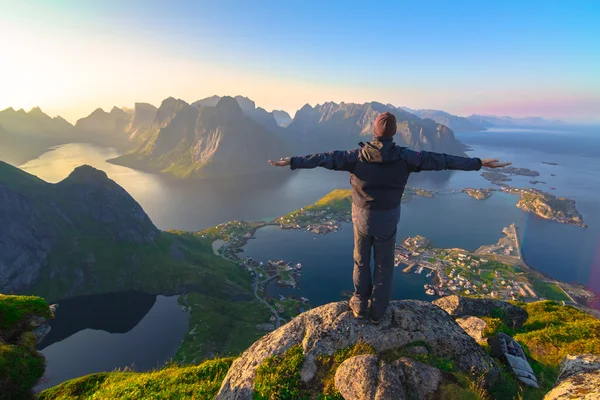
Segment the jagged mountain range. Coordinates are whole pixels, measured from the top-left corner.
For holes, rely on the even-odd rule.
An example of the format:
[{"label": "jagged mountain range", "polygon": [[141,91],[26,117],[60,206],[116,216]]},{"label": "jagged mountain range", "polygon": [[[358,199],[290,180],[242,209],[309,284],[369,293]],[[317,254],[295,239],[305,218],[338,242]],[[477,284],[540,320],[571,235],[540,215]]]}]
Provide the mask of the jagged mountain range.
[{"label": "jagged mountain range", "polygon": [[[274,117],[255,108],[253,101],[250,107],[243,101],[227,97],[217,99],[211,98],[191,104],[172,98],[166,99],[159,108],[152,126],[146,131],[135,138],[137,145],[136,149],[128,154],[109,161],[117,164],[154,172],[163,172],[180,178],[193,177],[205,177],[210,178],[236,176],[265,172],[270,169],[266,161],[270,158],[278,158],[290,152],[283,139],[273,131],[257,121],[265,115],[269,115],[274,129],[278,129]],[[240,103],[245,105],[246,112],[241,108]]]},{"label": "jagged mountain range", "polygon": [[[493,126],[513,126],[517,124],[544,124],[549,122],[539,118],[520,119],[472,115],[466,118],[455,116],[439,110],[416,110],[373,102],[363,104],[330,102],[314,106],[306,105],[297,112],[293,119],[286,112],[277,110],[268,112],[244,96],[228,97],[213,96],[190,103],[174,98],[165,99],[159,108],[147,103],[136,103],[133,109],[113,107],[109,112],[99,108],[72,125],[61,117],[50,118],[37,107],[28,112],[9,108],[0,112],[0,159],[17,165],[41,154],[48,148],[60,144],[74,142],[87,142],[115,148],[126,154],[112,162],[130,167],[182,177],[220,177],[262,173],[267,171],[266,160],[275,157],[356,147],[357,143],[369,139],[374,119],[379,112],[389,111],[396,115],[398,122],[397,143],[416,149],[463,155],[466,147],[456,139],[452,130],[463,131],[483,130]],[[218,105],[226,99],[227,107]]]},{"label": "jagged mountain range", "polygon": [[329,102],[313,107],[307,104],[299,110],[285,132],[288,139],[306,151],[321,151],[333,149],[342,149],[355,148],[359,141],[369,140],[372,134],[373,124],[378,114],[384,112],[391,112],[396,116],[398,132],[395,138],[396,143],[418,150],[436,151],[459,155],[464,154],[465,146],[456,139],[453,133],[448,127],[429,119],[423,119],[404,110],[375,102],[361,104],[351,103],[338,103]]}]

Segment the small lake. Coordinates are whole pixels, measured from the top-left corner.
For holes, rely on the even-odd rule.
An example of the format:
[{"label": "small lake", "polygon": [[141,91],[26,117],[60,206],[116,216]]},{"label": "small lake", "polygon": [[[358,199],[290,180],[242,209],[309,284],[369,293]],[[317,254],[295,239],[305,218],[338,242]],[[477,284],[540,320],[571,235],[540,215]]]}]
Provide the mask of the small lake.
[{"label": "small lake", "polygon": [[174,356],[188,329],[188,315],[178,303],[178,296],[159,296],[136,292],[125,292],[88,296],[84,296],[58,301],[59,306],[54,319],[50,322],[51,330],[38,347],[47,360],[46,372],[36,390],[42,390],[56,385],[69,379],[96,372],[109,371],[129,367],[136,371],[145,371],[161,367]]}]

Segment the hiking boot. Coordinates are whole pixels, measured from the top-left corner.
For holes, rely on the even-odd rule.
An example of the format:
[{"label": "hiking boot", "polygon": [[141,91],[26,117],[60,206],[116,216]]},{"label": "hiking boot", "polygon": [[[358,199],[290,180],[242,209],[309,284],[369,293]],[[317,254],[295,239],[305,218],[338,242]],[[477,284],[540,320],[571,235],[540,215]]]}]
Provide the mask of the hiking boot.
[{"label": "hiking boot", "polygon": [[359,305],[354,302],[350,301],[349,303],[349,307],[351,308],[354,318],[359,319],[363,319],[365,318],[366,314],[365,310],[360,307],[360,305]]},{"label": "hiking boot", "polygon": [[376,325],[379,324],[383,316],[383,314],[381,315],[376,315],[374,316],[372,304],[372,302],[373,301],[369,300],[368,307],[370,315],[370,322]]}]

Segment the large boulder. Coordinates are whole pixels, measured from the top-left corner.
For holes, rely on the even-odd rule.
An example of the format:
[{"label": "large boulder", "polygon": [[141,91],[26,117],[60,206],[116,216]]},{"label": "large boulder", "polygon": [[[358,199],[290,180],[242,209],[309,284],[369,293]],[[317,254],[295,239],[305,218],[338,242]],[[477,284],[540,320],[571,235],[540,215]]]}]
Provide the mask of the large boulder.
[{"label": "large boulder", "polygon": [[438,398],[438,391],[444,380],[442,372],[438,369],[417,361],[404,357],[390,363],[380,361],[376,355],[363,355],[349,358],[341,364],[335,375],[335,386],[345,400],[375,400],[434,399]]},{"label": "large boulder", "polygon": [[315,376],[317,369],[315,361],[320,355],[332,355],[338,351],[360,342],[370,346],[379,354],[385,351],[398,349],[412,343],[418,342],[427,346],[431,355],[452,360],[458,370],[474,376],[484,375],[488,384],[494,384],[500,375],[500,370],[486,352],[445,312],[431,303],[414,300],[405,300],[392,302],[380,323],[376,325],[362,322],[353,318],[347,302],[330,303],[301,314],[290,322],[257,341],[234,362],[222,384],[216,399],[252,399],[256,370],[268,357],[282,354],[295,345],[301,345],[304,355],[304,362],[300,374],[303,382],[310,382]]},{"label": "large boulder", "polygon": [[335,385],[338,390],[346,400],[362,400],[364,399],[373,400],[377,391],[378,383],[378,356],[369,354],[367,355],[362,355],[350,358],[341,364],[335,374]]},{"label": "large boulder", "polygon": [[457,324],[462,327],[468,335],[472,337],[479,343],[485,342],[485,339],[483,337],[483,332],[488,324],[485,321],[477,317],[470,316],[468,317],[461,317],[456,319]]},{"label": "large boulder", "polygon": [[503,301],[490,299],[461,297],[455,295],[451,295],[433,301],[434,304],[441,308],[449,314],[454,317],[476,316],[476,317],[497,315],[502,317],[503,321],[513,328],[519,327],[528,319],[528,312],[522,308]]},{"label": "large boulder", "polygon": [[559,376],[553,388],[544,398],[544,400],[558,400],[569,399],[592,400],[600,399],[600,356],[589,354],[583,355],[568,355],[561,361]]}]

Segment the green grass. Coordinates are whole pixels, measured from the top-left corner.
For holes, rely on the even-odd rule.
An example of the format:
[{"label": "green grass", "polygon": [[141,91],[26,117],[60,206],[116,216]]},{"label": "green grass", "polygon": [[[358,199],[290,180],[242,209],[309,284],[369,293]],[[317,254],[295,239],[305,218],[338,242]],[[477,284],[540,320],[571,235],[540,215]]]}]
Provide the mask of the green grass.
[{"label": "green grass", "polygon": [[37,342],[35,335],[30,331],[31,327],[28,322],[31,317],[37,317],[52,318],[52,314],[46,302],[41,298],[33,296],[17,296],[0,294],[0,400],[9,399],[19,399],[31,397],[31,389],[43,375],[45,370],[45,361],[42,355],[35,350]]},{"label": "green grass", "polygon": [[0,400],[6,400],[23,399],[31,397],[30,393],[33,387],[43,375],[45,370],[45,360],[43,356],[35,350],[35,341],[27,343],[26,345],[18,345],[6,344],[0,340]]},{"label": "green grass", "polygon": [[213,399],[218,391],[225,376],[234,359],[228,358],[207,361],[199,365],[181,366],[170,364],[159,370],[141,373],[129,372],[112,372],[96,373],[68,381],[40,393],[39,400],[97,399]]},{"label": "green grass", "polygon": [[362,343],[358,343],[352,346],[342,349],[331,355],[321,355],[316,359],[317,371],[314,379],[307,383],[301,382],[300,371],[304,361],[304,357],[302,347],[298,345],[290,347],[282,356],[273,356],[266,359],[257,371],[254,390],[254,399],[261,400],[290,400],[309,399],[332,400],[344,400],[337,390],[334,383],[335,373],[340,365],[346,360],[352,357],[365,354],[374,354],[375,352],[371,346]]},{"label": "green grass", "polygon": [[539,297],[549,300],[559,301],[572,301],[565,293],[557,284],[550,282],[543,281],[539,279],[530,279],[531,284],[532,282],[533,289]]},{"label": "green grass", "polygon": [[46,318],[51,318],[52,316],[47,303],[44,299],[36,296],[17,296],[0,294],[0,331],[7,331],[12,329],[26,321],[29,318],[33,316],[38,316]]},{"label": "green grass", "polygon": [[189,309],[189,329],[175,357],[175,361],[187,363],[196,363],[205,359],[209,356],[216,354],[227,356],[238,355],[267,332],[259,330],[256,326],[269,321],[270,311],[259,301],[234,301],[212,297],[203,294],[191,292],[180,297],[180,302]]},{"label": "green grass", "polygon": [[541,400],[554,384],[558,375],[559,362],[568,354],[576,354],[589,353],[600,355],[600,320],[570,306],[563,306],[551,301],[541,301],[532,303],[518,304],[528,312],[529,317],[522,327],[514,330],[505,325],[499,318],[485,317],[484,319],[488,324],[483,334],[484,337],[489,337],[501,332],[509,334],[522,345],[530,360],[530,364],[536,375],[540,386],[539,390],[520,385],[515,377],[505,367],[504,382],[491,388],[489,392],[496,399],[514,399],[520,394],[523,399]]},{"label": "green grass", "polygon": [[254,393],[253,398],[257,400],[294,400],[304,398],[301,394],[301,382],[300,371],[304,361],[302,346],[296,345],[287,350],[282,356],[272,356],[266,359],[259,367],[256,372],[256,376],[254,384]]},{"label": "green grass", "polygon": [[[407,357],[447,372],[451,372],[456,371],[454,363],[451,359],[436,356],[431,354],[429,345],[425,342],[417,341],[408,344],[400,348],[388,350],[384,352],[380,355],[381,359],[387,362],[392,362],[403,357]],[[414,354],[410,352],[410,348],[419,346],[425,347],[428,351],[426,354]]]}]

